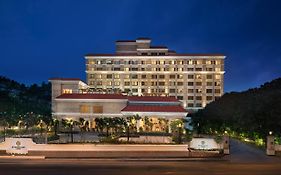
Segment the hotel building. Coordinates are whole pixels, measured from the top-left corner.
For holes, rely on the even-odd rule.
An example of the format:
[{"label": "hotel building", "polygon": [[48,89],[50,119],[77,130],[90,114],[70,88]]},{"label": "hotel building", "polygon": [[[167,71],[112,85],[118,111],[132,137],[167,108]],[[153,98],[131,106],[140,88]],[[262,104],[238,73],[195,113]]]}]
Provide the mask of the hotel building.
[{"label": "hotel building", "polygon": [[212,101],[222,96],[224,92],[224,62],[225,56],[221,54],[180,54],[170,50],[164,46],[151,46],[151,39],[147,38],[139,38],[135,40],[124,40],[116,41],[116,53],[112,54],[89,54],[85,55],[86,63],[87,82],[91,91],[96,92],[109,93],[126,92],[134,96],[169,96],[174,97],[181,101],[184,108],[188,110],[197,110],[202,108]]},{"label": "hotel building", "polygon": [[55,118],[78,120],[82,117],[91,123],[91,128],[95,128],[95,118],[104,117],[125,117],[138,115],[142,118],[137,123],[137,128],[146,128],[144,118],[148,117],[153,124],[153,131],[159,131],[163,130],[163,126],[158,126],[163,120],[167,123],[166,130],[171,121],[186,117],[188,112],[200,109],[223,94],[224,64],[225,56],[220,54],[180,54],[170,50],[164,46],[151,46],[151,40],[147,38],[139,38],[136,40],[116,41],[116,53],[112,54],[89,54],[85,55],[86,65],[87,83],[75,78],[53,78],[49,79],[52,85],[52,113]]}]

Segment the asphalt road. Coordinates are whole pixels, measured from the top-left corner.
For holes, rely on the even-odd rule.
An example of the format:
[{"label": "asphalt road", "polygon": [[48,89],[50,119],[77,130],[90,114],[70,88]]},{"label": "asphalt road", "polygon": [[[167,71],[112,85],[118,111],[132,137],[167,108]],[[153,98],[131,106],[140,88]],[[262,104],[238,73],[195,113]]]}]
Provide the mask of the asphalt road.
[{"label": "asphalt road", "polygon": [[138,160],[87,159],[57,159],[35,160],[0,159],[0,175],[26,175],[30,174],[41,175],[99,175],[97,174],[108,175],[114,174],[121,175],[147,175],[145,174],[154,175],[167,174],[190,175],[267,175],[277,175],[281,174],[281,157],[267,157],[264,152],[252,146],[247,145],[231,139],[231,156],[226,156],[222,159],[210,160],[201,160],[179,159],[169,160],[165,159],[157,160],[150,160],[146,159]]}]

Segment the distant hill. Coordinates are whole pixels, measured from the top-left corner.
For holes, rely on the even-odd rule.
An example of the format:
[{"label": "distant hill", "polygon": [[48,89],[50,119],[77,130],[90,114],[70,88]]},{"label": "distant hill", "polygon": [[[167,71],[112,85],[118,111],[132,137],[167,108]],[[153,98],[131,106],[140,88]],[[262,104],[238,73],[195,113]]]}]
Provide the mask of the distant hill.
[{"label": "distant hill", "polygon": [[280,134],[281,130],[281,77],[270,82],[266,83],[262,85],[258,88],[250,89],[246,91],[240,92],[233,92],[224,94],[221,98],[207,105],[205,109],[201,110],[196,113],[190,115],[193,119],[195,127],[199,125],[198,129],[205,133],[211,132],[215,130],[222,132],[227,129],[229,129],[238,133],[246,133],[248,136],[253,137],[257,134],[263,137],[267,135],[269,131],[273,131],[276,134]]},{"label": "distant hill", "polygon": [[30,86],[26,86],[15,81],[2,76],[0,76],[0,112],[5,112],[9,114],[22,115],[27,113],[28,112],[32,112],[36,114],[46,115],[50,115],[51,113],[51,87],[50,83],[43,83],[40,85],[34,84]]}]

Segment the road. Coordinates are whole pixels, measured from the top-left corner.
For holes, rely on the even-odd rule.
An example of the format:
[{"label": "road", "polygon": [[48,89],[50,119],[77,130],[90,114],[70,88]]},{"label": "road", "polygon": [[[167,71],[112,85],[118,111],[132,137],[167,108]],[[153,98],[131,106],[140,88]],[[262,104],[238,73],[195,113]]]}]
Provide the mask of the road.
[{"label": "road", "polygon": [[0,175],[24,175],[29,174],[52,175],[85,175],[89,174],[94,175],[109,175],[113,174],[122,175],[147,175],[145,174],[154,175],[162,174],[193,175],[244,175],[276,175],[281,174],[281,158],[277,157],[269,157],[265,155],[263,151],[259,150],[252,146],[247,145],[231,139],[231,156],[226,156],[222,159],[210,160],[198,160],[196,161],[188,159],[178,159],[170,160],[172,159],[150,160],[146,159],[136,160],[92,159],[57,159],[35,160],[30,160],[0,159]]}]

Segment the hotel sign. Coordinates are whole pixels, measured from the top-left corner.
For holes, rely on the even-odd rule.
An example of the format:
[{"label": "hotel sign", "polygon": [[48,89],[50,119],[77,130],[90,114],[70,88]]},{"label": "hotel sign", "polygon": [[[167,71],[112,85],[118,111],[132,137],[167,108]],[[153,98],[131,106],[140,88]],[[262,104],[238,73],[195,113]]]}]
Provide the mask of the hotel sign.
[{"label": "hotel sign", "polygon": [[31,138],[7,138],[5,141],[7,145],[6,153],[11,154],[27,154],[28,152],[28,147],[29,147],[34,143]]},{"label": "hotel sign", "polygon": [[216,143],[216,141],[212,138],[193,138],[190,143],[190,144],[189,148],[197,150],[215,150],[220,149],[220,145]]}]

